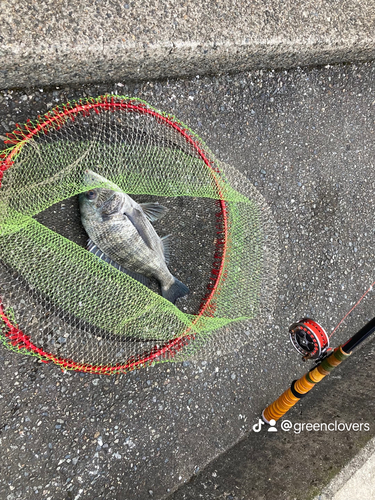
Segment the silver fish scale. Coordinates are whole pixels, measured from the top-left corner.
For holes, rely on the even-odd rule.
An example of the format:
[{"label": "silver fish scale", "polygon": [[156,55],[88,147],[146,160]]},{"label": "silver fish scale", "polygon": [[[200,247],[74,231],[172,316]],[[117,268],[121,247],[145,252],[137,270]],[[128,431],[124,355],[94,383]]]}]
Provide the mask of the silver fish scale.
[{"label": "silver fish scale", "polygon": [[122,221],[111,220],[100,222],[93,221],[85,228],[90,237],[105,255],[123,267],[133,270],[148,277],[155,277],[160,281],[167,282],[172,280],[171,274],[168,270],[161,252],[150,249],[145,243],[131,222],[124,216]]},{"label": "silver fish scale", "polygon": [[[162,243],[160,238],[137,203],[124,193],[114,193],[108,190],[99,188],[94,192],[99,191],[100,206],[96,207],[95,203],[85,200],[86,205],[90,204],[89,210],[83,210],[82,217],[82,222],[86,231],[90,238],[103,253],[112,260],[123,267],[139,273],[147,277],[155,277],[163,286],[168,286],[175,281],[165,262]],[[140,209],[136,216],[142,218],[141,222],[146,232],[152,248],[147,245],[133,224],[123,212],[132,210],[129,200]]]}]

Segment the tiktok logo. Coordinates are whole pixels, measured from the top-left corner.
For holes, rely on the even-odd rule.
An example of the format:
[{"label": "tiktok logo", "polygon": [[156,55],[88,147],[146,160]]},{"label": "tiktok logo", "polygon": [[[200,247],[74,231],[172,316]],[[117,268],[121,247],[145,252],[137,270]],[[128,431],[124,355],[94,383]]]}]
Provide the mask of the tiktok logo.
[{"label": "tiktok logo", "polygon": [[258,422],[259,423],[254,424],[252,428],[254,432],[260,432],[262,427],[265,423],[263,420],[259,419]]},{"label": "tiktok logo", "polygon": [[[266,423],[262,420],[260,419],[259,418],[258,423],[254,424],[252,428],[254,432],[260,432],[262,428],[262,426]],[[277,432],[276,423],[277,422],[273,419],[272,418],[269,422],[269,425],[268,432]]]}]

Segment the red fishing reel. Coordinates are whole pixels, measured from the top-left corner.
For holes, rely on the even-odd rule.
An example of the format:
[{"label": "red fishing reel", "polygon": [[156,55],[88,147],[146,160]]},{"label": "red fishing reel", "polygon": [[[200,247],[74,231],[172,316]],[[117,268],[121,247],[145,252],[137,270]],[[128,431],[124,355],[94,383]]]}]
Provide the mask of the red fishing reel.
[{"label": "red fishing reel", "polygon": [[323,328],[314,320],[308,318],[304,318],[293,324],[289,328],[290,337],[292,344],[299,353],[303,355],[304,362],[308,359],[320,360],[326,356],[332,350],[329,346],[329,337]]}]

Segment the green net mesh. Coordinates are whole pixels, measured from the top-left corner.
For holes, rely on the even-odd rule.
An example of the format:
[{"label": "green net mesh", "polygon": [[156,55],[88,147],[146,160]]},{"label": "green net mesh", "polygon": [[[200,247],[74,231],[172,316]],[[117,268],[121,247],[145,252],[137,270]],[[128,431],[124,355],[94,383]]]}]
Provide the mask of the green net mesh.
[{"label": "green net mesh", "polygon": [[[198,137],[179,121],[155,110],[142,101],[120,96],[102,96],[62,106],[33,122],[29,121],[8,135],[11,147],[1,153],[0,226],[0,333],[3,344],[14,351],[38,356],[41,360],[54,362],[63,368],[99,373],[114,373],[160,361],[183,360],[190,356],[208,357],[233,350],[261,334],[272,313],[275,292],[277,257],[275,230],[270,211],[259,193],[238,171],[217,161]],[[161,296],[156,282],[147,287],[88,252],[86,248],[87,237],[80,222],[77,195],[89,189],[82,181],[87,168],[110,180],[138,201],[156,200],[169,208],[168,214],[154,226],[160,236],[172,233],[174,250],[169,267],[174,275],[189,286],[190,294],[173,305]]]}]

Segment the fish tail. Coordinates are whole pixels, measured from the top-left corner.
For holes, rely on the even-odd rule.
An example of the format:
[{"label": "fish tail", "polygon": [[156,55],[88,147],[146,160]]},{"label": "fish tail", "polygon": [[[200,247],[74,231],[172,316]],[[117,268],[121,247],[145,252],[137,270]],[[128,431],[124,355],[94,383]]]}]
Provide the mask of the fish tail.
[{"label": "fish tail", "polygon": [[178,298],[182,297],[188,294],[189,292],[189,288],[176,278],[174,276],[174,280],[172,284],[167,287],[166,286],[162,286],[161,288],[162,296],[174,304]]}]

